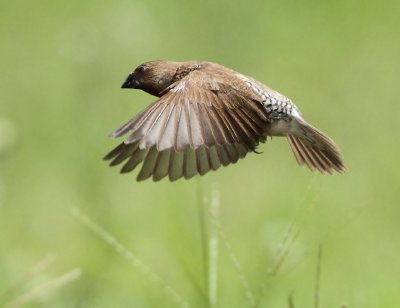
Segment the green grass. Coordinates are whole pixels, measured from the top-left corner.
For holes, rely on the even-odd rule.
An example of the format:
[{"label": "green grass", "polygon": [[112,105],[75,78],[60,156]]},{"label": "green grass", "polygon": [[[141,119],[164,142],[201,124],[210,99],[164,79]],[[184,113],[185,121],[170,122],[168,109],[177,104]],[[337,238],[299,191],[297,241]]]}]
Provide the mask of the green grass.
[{"label": "green grass", "polygon": [[[251,307],[231,255],[237,259],[250,291],[256,300],[262,281],[266,282],[260,307],[299,307],[314,306],[319,244],[323,244],[319,289],[319,307],[397,307],[400,303],[398,291],[400,204],[398,194],[400,179],[398,131],[398,81],[400,45],[398,38],[400,5],[396,2],[353,1],[201,2],[175,1],[43,1],[22,1],[0,2],[0,306],[10,302],[77,269],[81,271],[79,276],[32,299],[24,307],[176,307],[176,302],[111,247],[71,214],[71,208],[77,208],[131,252],[193,307],[204,307],[212,289],[217,307]],[[124,91],[119,88],[127,74],[140,63],[155,59],[185,60],[196,59],[214,61],[259,79],[292,99],[311,123],[334,138],[343,151],[349,171],[344,175],[320,176],[297,166],[286,140],[275,138],[260,147],[261,155],[251,154],[237,164],[209,174],[199,180],[152,183],[135,183],[136,173],[121,176],[116,168],[110,168],[100,159],[119,142],[106,136],[155,99],[139,91]],[[202,187],[202,195],[210,199],[216,186],[219,196],[218,221],[231,248],[227,250],[224,238],[207,213],[207,227],[219,232],[215,284],[208,290],[198,204],[198,181]],[[266,271],[277,264],[276,252],[282,243],[291,247],[276,274],[266,277]],[[48,254],[57,256],[45,269],[26,281],[24,276]],[[285,235],[293,224],[286,241]]]}]

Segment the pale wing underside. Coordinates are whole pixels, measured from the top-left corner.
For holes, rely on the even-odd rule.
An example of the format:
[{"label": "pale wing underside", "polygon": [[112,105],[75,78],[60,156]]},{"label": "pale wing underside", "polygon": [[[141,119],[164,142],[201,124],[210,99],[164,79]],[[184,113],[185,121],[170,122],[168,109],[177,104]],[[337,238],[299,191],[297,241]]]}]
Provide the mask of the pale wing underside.
[{"label": "pale wing underside", "polygon": [[[182,177],[188,179],[198,174],[202,175],[211,170],[215,170],[222,166],[237,162],[238,158],[243,158],[249,151],[253,151],[259,142],[264,140],[263,132],[267,119],[265,112],[261,105],[245,96],[240,91],[224,88],[215,80],[201,83],[195,82],[188,76],[170,87],[169,91],[157,101],[145,109],[111,134],[115,137],[119,137],[131,131],[127,139],[107,155],[104,159],[113,159],[109,165],[115,165],[125,162],[120,172],[130,172],[143,161],[142,168],[137,179],[144,180],[152,176],[155,181],[159,180],[168,175],[171,182]],[[202,80],[200,76],[196,76],[196,80]],[[199,71],[191,74],[201,74]]]}]

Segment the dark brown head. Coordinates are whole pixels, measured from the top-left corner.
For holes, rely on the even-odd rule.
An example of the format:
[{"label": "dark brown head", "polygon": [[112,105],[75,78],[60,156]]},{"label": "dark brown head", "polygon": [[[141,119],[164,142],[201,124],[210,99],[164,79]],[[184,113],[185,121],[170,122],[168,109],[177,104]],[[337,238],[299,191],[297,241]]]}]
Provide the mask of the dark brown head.
[{"label": "dark brown head", "polygon": [[150,61],[152,62],[147,62],[140,65],[131,73],[130,73],[125,81],[120,88],[127,88],[140,89],[148,93],[156,96],[160,96],[162,94],[159,94],[177,80],[174,77],[179,67],[183,66],[183,63],[167,61]]}]

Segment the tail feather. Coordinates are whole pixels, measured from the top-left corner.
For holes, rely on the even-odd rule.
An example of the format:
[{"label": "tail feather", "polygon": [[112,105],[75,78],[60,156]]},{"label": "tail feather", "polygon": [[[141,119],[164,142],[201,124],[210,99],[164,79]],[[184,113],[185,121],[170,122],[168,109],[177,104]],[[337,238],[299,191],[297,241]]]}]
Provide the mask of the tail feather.
[{"label": "tail feather", "polygon": [[307,165],[308,168],[313,171],[317,170],[323,174],[326,173],[332,174],[335,169],[338,173],[342,173],[346,170],[339,147],[334,142],[332,139],[317,129],[307,123],[300,123],[300,130],[302,132],[295,135],[288,135],[287,137],[295,157],[299,165]]}]

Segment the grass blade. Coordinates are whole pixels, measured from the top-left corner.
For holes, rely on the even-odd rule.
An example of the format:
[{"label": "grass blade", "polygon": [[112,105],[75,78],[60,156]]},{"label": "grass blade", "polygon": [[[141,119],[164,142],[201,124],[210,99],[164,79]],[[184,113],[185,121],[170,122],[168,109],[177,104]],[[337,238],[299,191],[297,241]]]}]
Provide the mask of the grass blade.
[{"label": "grass blade", "polygon": [[314,307],[317,308],[319,307],[320,291],[319,292],[320,286],[321,267],[322,255],[322,244],[319,245],[318,256],[316,274],[316,279],[315,292],[314,297],[315,295],[315,303]]},{"label": "grass blade", "polygon": [[5,306],[7,308],[15,308],[19,307],[36,299],[42,295],[62,286],[80,277],[82,272],[80,268],[76,268],[71,271],[66,273],[55,279],[47,282],[39,286],[34,288],[30,291],[19,297],[11,303]]},{"label": "grass blade", "polygon": [[152,271],[150,267],[145,264],[130,251],[124,246],[113,236],[104,230],[87,216],[82,214],[77,208],[74,208],[72,212],[75,217],[84,225],[88,227],[97,235],[112,247],[113,247],[115,251],[123,256],[130,264],[141,272],[149,278],[149,280],[162,287],[167,295],[178,304],[182,307],[189,307],[189,304],[171,287],[158,275]]},{"label": "grass blade", "polygon": [[249,287],[249,285],[242,269],[239,261],[234,253],[231,245],[226,236],[224,231],[223,230],[221,225],[220,225],[218,217],[213,216],[215,225],[218,231],[219,236],[224,244],[227,250],[233,264],[237,272],[246,296],[248,300],[251,307],[256,307],[254,297]]},{"label": "grass blade", "polygon": [[[209,269],[208,274],[209,282],[208,280],[209,291],[210,307],[216,307],[217,299],[217,289],[218,267],[218,243],[219,245],[218,230],[215,224],[211,224],[210,227],[209,250],[209,263],[208,261]],[[217,190],[214,190],[213,193],[210,210],[211,217],[213,217],[217,220],[219,216],[219,195]]]}]

